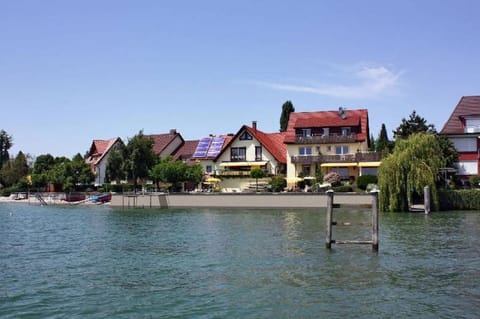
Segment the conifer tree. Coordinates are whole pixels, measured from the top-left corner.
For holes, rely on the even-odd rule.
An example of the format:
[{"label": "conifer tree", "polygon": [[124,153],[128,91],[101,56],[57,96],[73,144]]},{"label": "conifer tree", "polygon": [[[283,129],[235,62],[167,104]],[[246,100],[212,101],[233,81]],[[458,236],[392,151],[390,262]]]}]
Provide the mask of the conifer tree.
[{"label": "conifer tree", "polygon": [[287,129],[288,124],[289,120],[290,114],[291,113],[295,111],[295,109],[291,101],[287,100],[282,106],[282,111],[280,119],[280,132],[285,132]]}]

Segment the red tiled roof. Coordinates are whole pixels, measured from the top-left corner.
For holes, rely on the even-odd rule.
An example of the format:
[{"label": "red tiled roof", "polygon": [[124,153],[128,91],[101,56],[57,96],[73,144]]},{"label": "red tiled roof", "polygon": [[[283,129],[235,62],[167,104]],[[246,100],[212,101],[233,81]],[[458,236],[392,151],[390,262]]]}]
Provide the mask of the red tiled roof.
[{"label": "red tiled roof", "polygon": [[184,141],[180,134],[176,132],[171,132],[169,133],[163,134],[159,134],[145,135],[145,137],[150,138],[152,138],[154,142],[153,149],[153,150],[156,154],[160,154],[178,135],[181,138],[182,142]]},{"label": "red tiled roof", "polygon": [[187,160],[191,158],[194,153],[197,146],[199,142],[199,140],[194,140],[190,141],[185,141],[182,146],[177,149],[173,155],[174,160],[182,159]]},{"label": "red tiled roof", "polygon": [[287,128],[285,138],[285,143],[295,143],[295,129],[298,128],[330,127],[347,126],[356,126],[360,125],[361,131],[356,135],[358,141],[363,141],[367,139],[368,131],[368,110],[364,109],[358,109],[354,110],[345,110],[345,119],[342,119],[337,111],[298,112],[291,112]]},{"label": "red tiled roof", "polygon": [[440,132],[440,134],[464,134],[464,125],[463,118],[467,116],[480,116],[480,96],[463,96],[453,111],[449,118]]}]

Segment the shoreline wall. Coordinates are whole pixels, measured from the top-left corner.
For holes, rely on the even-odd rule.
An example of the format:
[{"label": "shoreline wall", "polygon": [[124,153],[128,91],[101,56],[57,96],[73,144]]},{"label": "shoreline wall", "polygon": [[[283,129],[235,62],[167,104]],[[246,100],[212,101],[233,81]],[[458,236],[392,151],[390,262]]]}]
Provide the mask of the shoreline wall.
[{"label": "shoreline wall", "polygon": [[[113,194],[110,206],[120,208],[325,208],[327,205],[327,195],[324,193],[190,193],[186,194],[182,193],[175,194],[155,193],[150,194]],[[334,193],[334,205],[339,206],[360,206],[371,207],[372,203],[372,195],[366,194]]]}]

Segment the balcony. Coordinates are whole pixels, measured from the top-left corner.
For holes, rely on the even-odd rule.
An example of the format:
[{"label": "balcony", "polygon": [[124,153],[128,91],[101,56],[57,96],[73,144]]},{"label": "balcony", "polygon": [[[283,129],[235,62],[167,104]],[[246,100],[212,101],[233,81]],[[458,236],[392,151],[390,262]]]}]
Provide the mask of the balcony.
[{"label": "balcony", "polygon": [[346,143],[352,143],[356,142],[356,134],[352,133],[347,135],[335,134],[324,135],[314,134],[306,136],[300,135],[296,135],[295,143],[300,144],[323,144]]},{"label": "balcony", "polygon": [[295,164],[303,164],[326,163],[341,163],[364,162],[370,162],[381,161],[382,156],[382,152],[359,152],[354,154],[334,155],[321,155],[299,156],[291,156],[291,162]]}]

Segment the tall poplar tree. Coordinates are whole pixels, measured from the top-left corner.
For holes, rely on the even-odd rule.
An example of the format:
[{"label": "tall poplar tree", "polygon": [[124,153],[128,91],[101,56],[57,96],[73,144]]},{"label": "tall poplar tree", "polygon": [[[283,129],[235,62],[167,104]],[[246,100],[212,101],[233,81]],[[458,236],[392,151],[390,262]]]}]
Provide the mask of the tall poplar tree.
[{"label": "tall poplar tree", "polygon": [[376,142],[376,151],[381,152],[389,152],[391,148],[391,143],[388,138],[387,132],[385,124],[382,124],[380,133]]},{"label": "tall poplar tree", "polygon": [[282,111],[280,119],[280,132],[285,132],[287,129],[289,118],[291,113],[295,111],[295,109],[291,101],[287,100],[282,106]]}]

